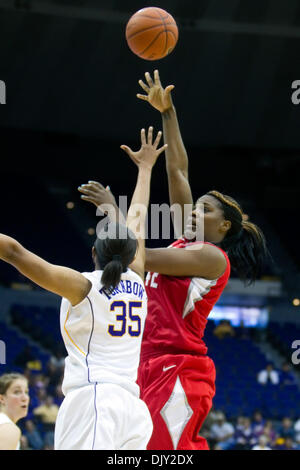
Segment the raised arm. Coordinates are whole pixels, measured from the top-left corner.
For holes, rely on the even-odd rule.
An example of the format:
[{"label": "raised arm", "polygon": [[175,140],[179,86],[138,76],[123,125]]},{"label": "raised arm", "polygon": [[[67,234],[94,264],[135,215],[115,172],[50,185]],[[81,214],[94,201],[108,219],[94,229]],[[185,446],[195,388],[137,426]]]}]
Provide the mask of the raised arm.
[{"label": "raised arm", "polygon": [[14,239],[6,235],[0,234],[0,259],[12,265],[22,274],[41,287],[58,295],[66,298],[70,301],[72,305],[76,305],[84,299],[88,293],[91,287],[91,283],[80,273],[72,269],[61,266],[51,264],[26,249]]},{"label": "raised arm", "polygon": [[[193,204],[193,200],[188,175],[188,156],[182,138],[175,108],[173,104],[171,95],[174,85],[170,85],[163,89],[161,84],[158,70],[154,70],[154,82],[148,72],[145,75],[146,83],[139,79],[140,85],[146,93],[146,95],[141,94],[137,94],[137,97],[146,101],[161,113],[163,125],[164,140],[168,145],[166,152],[166,167],[168,178],[169,193],[170,205],[179,204],[182,212],[182,227],[175,227],[176,232],[182,234],[185,223],[184,214],[184,206]],[[189,213],[186,210],[186,219]]]},{"label": "raised arm", "polygon": [[145,265],[145,224],[150,195],[150,184],[153,167],[159,155],[166,149],[167,145],[158,148],[162,133],[158,133],[153,144],[153,128],[149,127],[147,138],[146,137],[145,129],[141,129],[141,147],[139,151],[134,152],[128,147],[122,144],[121,148],[125,151],[138,167],[138,175],[136,185],[128,212],[127,219],[127,225],[133,232],[137,238],[138,242],[138,249],[136,257],[130,268],[136,272],[144,279]]},{"label": "raised arm", "polygon": [[[144,279],[145,263],[145,223],[149,200],[152,169],[159,155],[167,148],[167,143],[158,149],[162,133],[158,133],[153,144],[153,128],[149,127],[147,137],[144,129],[141,130],[141,148],[136,152],[132,151],[128,146],[122,145],[121,147],[138,167],[138,171],[137,182],[128,212],[126,223],[136,236],[139,243],[139,249],[136,257],[130,268],[136,272]],[[82,194],[82,199],[92,203],[100,210],[107,208],[108,216],[112,221],[115,221],[115,217],[119,218],[121,222],[125,223],[124,216],[118,207],[114,197],[108,187],[105,188],[101,183],[89,180],[88,184],[82,184],[78,189]]]}]

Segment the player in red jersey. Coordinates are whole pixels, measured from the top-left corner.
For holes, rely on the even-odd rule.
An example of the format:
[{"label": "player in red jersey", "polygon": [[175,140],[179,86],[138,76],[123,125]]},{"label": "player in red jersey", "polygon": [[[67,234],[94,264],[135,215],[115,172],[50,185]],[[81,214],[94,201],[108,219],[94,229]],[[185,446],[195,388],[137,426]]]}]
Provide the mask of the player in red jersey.
[{"label": "player in red jersey", "polygon": [[[146,249],[145,267],[149,271],[145,281],[148,298],[148,311],[142,345],[138,382],[141,389],[141,398],[146,402],[152,417],[154,429],[147,448],[151,450],[209,450],[206,440],[199,436],[199,431],[212,405],[212,400],[215,393],[215,369],[213,361],[207,356],[207,349],[202,339],[209,314],[225,287],[230,274],[230,265],[243,280],[255,281],[266,253],[264,237],[258,226],[243,220],[243,211],[235,200],[216,191],[211,191],[198,199],[192,211],[184,222],[185,232],[170,248]],[[168,146],[166,157],[170,199],[171,204],[177,203],[182,207],[193,203],[188,177],[188,161],[171,96],[172,85],[163,90],[156,70],[153,79],[146,73],[147,84],[139,82],[147,94],[137,96],[147,101],[162,113],[164,138]],[[85,199],[97,205],[105,203],[116,205],[113,195],[97,182],[88,185]],[[196,217],[198,212],[202,213],[204,225],[204,242],[190,240],[191,232],[196,230]],[[123,147],[135,163],[139,165],[138,153]]]}]

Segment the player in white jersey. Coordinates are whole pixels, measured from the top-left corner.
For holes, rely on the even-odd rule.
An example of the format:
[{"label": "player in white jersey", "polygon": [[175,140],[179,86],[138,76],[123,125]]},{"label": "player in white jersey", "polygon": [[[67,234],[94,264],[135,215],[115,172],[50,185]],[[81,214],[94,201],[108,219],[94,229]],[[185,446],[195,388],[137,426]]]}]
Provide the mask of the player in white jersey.
[{"label": "player in white jersey", "polygon": [[20,419],[26,417],[28,412],[29,399],[28,382],[24,376],[18,373],[5,373],[0,378],[0,450],[20,450],[20,442],[21,432],[19,428],[16,424]]},{"label": "player in white jersey", "polygon": [[61,308],[61,330],[67,351],[63,388],[65,397],[58,414],[55,431],[55,449],[74,450],[118,450],[145,449],[152,432],[152,421],[147,407],[139,398],[139,389],[136,382],[142,336],[147,309],[146,304],[147,299],[144,287],[145,239],[145,220],[149,200],[151,173],[158,156],[167,146],[158,147],[162,132],[157,135],[153,144],[153,128],[149,127],[147,138],[145,130],[141,130],[141,148],[137,153],[125,146],[121,147],[132,157],[136,157],[143,162],[139,167],[137,181],[127,218],[127,227],[118,223],[109,223],[99,234],[92,251],[95,268],[93,273],[80,273],[68,268],[51,264],[25,249],[16,240],[0,234],[0,258],[16,267],[20,272],[42,287],[63,297]]}]

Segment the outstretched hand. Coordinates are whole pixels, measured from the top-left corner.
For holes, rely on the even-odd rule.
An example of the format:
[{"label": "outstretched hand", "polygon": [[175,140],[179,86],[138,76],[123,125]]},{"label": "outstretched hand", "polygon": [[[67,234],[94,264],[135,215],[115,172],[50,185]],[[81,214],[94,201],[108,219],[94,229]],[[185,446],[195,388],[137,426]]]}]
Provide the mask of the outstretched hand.
[{"label": "outstretched hand", "polygon": [[148,72],[145,73],[145,76],[147,83],[146,85],[142,80],[139,80],[139,84],[143,89],[146,93],[146,95],[141,94],[137,94],[138,98],[149,102],[149,104],[162,113],[166,111],[173,106],[171,95],[171,91],[174,89],[174,85],[170,85],[165,88],[163,88],[161,84],[158,70],[154,70],[154,82]]},{"label": "outstretched hand", "polygon": [[78,191],[82,193],[81,199],[93,203],[97,207],[103,204],[109,204],[113,206],[116,206],[115,198],[111,192],[109,186],[104,187],[101,183],[94,181],[90,181],[86,184],[82,184],[79,188],[78,186]]},{"label": "outstretched hand", "polygon": [[165,144],[159,148],[158,147],[162,135],[162,131],[159,131],[153,143],[153,127],[149,127],[147,137],[146,139],[146,134],[145,129],[141,129],[141,148],[136,152],[131,149],[125,145],[121,145],[121,147],[128,155],[135,164],[139,167],[145,167],[151,169],[154,165],[159,155],[167,148],[167,144]]}]

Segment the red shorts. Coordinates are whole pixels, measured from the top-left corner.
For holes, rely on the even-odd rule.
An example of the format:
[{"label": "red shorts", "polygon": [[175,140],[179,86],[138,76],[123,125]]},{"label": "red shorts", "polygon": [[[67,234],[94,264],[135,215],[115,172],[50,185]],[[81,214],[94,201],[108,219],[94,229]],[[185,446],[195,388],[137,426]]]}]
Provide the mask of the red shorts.
[{"label": "red shorts", "polygon": [[141,362],[138,373],[138,381],[141,391],[141,399],[145,401],[151,413],[154,428],[152,436],[147,446],[147,450],[209,450],[207,442],[204,438],[199,436],[200,429],[212,406],[212,400],[215,393],[215,367],[213,362],[208,356],[176,355],[164,355]]}]

